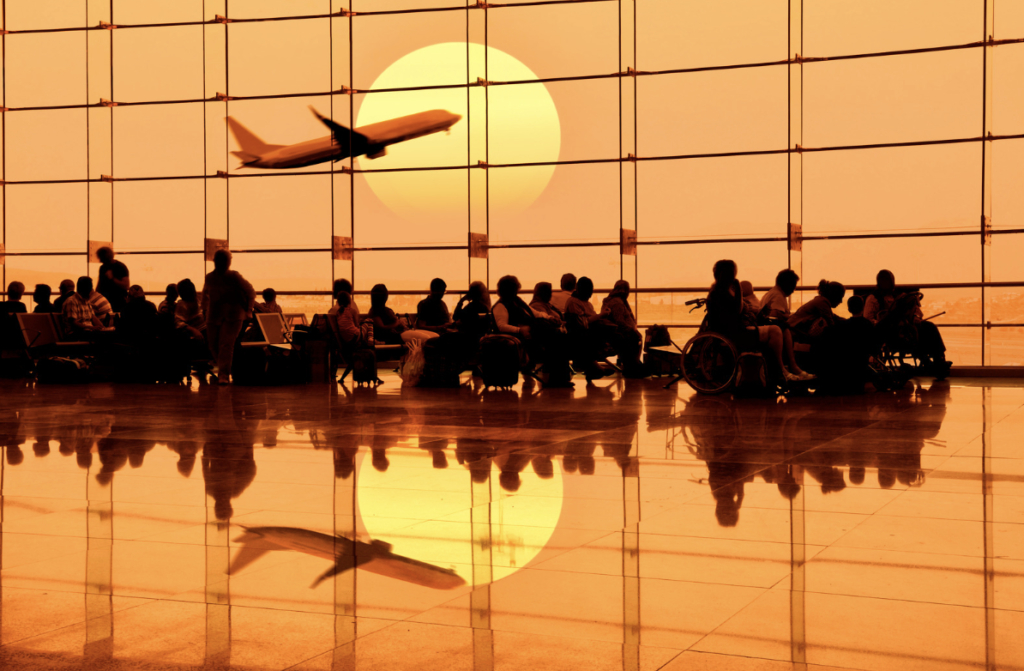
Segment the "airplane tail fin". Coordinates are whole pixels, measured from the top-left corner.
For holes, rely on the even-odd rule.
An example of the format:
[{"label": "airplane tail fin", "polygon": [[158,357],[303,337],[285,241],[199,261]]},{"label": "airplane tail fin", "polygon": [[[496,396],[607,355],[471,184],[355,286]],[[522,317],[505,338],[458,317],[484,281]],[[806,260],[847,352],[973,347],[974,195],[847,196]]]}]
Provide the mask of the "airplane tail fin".
[{"label": "airplane tail fin", "polygon": [[261,156],[244,151],[232,151],[231,153],[241,160],[243,166],[254,162],[259,160]]},{"label": "airplane tail fin", "polygon": [[246,127],[231,116],[226,118],[230,129],[242,152],[231,152],[242,158],[241,154],[245,154],[256,158],[268,152],[281,147],[283,145],[274,145],[266,143]]}]

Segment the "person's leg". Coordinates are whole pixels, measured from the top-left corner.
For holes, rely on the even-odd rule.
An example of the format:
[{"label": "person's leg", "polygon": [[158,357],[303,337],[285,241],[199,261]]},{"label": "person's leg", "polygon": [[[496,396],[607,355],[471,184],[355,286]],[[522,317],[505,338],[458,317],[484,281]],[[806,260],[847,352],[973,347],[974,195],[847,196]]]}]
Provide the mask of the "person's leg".
[{"label": "person's leg", "polygon": [[219,367],[219,347],[222,324],[212,322],[207,324],[207,337],[208,345],[211,357]]},{"label": "person's leg", "polygon": [[769,349],[775,364],[777,370],[783,377],[787,376],[788,372],[785,368],[782,355],[784,339],[782,331],[778,326],[762,326],[758,328],[760,341]]},{"label": "person's leg", "polygon": [[220,333],[218,339],[218,355],[219,379],[230,379],[234,348],[242,327],[242,321],[237,320],[223,322],[220,326]]},{"label": "person's leg", "polygon": [[788,329],[783,329],[783,344],[785,357],[788,362],[788,367],[791,373],[798,375],[803,375],[805,373],[799,366],[795,358],[794,346],[792,332]]}]

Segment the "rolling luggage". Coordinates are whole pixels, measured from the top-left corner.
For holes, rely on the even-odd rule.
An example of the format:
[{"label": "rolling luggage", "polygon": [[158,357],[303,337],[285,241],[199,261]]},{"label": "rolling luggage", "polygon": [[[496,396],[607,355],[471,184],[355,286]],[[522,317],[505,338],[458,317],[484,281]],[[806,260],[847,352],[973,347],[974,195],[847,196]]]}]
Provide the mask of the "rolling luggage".
[{"label": "rolling luggage", "polygon": [[368,384],[377,384],[382,383],[377,374],[377,365],[375,352],[371,349],[361,349],[352,353],[352,379],[357,385]]},{"label": "rolling luggage", "polygon": [[460,386],[460,373],[462,369],[462,365],[453,352],[453,342],[444,335],[442,337],[428,340],[422,344],[423,364],[423,369],[417,386],[426,387],[454,388]]},{"label": "rolling luggage", "polygon": [[509,388],[517,384],[519,380],[519,372],[523,356],[522,347],[519,340],[510,335],[500,334],[484,336],[480,342],[479,366],[485,387]]}]

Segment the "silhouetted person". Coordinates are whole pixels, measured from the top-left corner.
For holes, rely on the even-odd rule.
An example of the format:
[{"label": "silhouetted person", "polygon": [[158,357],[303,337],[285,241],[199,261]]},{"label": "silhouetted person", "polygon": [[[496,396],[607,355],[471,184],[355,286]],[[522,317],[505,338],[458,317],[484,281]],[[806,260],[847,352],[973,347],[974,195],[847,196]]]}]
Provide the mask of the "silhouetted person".
[{"label": "silhouetted person", "polygon": [[430,284],[430,293],[428,297],[420,301],[417,307],[417,321],[416,328],[441,333],[445,332],[452,321],[447,305],[442,301],[447,288],[445,281],[439,278],[434,278]]},{"label": "silhouetted person", "polygon": [[784,355],[787,366],[793,374],[805,379],[810,379],[814,377],[800,368],[795,358],[793,336],[788,323],[791,312],[789,305],[789,298],[794,293],[799,281],[797,273],[790,269],[783,269],[777,274],[774,286],[761,297],[757,310],[759,323],[776,325],[782,330]]},{"label": "silhouetted person", "polygon": [[179,298],[175,306],[175,327],[195,340],[203,340],[206,327],[206,319],[194,284],[189,278],[177,283],[177,291]]},{"label": "silhouetted person", "polygon": [[113,312],[120,313],[127,303],[128,291],[130,287],[129,272],[127,266],[114,258],[115,254],[112,248],[105,246],[96,251],[97,257],[101,263],[96,287],[96,291],[106,298],[110,305]]},{"label": "silhouetted person", "polygon": [[60,313],[66,300],[73,294],[75,293],[76,285],[74,281],[70,279],[65,279],[60,282],[59,288],[60,296],[53,301],[54,308],[54,312]]},{"label": "silhouetted person", "polygon": [[552,292],[550,303],[561,313],[565,313],[566,304],[572,293],[576,289],[577,283],[577,277],[571,273],[566,273],[561,278],[559,291]]},{"label": "silhouetted person", "polygon": [[229,251],[222,249],[214,254],[214,270],[207,275],[202,294],[202,307],[207,320],[207,328],[210,350],[218,366],[218,384],[229,384],[234,347],[245,319],[251,317],[255,296],[255,292],[251,284],[236,271],[229,270],[232,258]]},{"label": "silhouetted person", "polygon": [[50,286],[45,284],[36,284],[33,296],[34,308],[32,313],[52,313],[59,312],[59,308],[55,304],[51,302],[52,290]]},{"label": "silhouetted person", "polygon": [[18,281],[14,281],[8,284],[6,300],[0,303],[0,315],[11,315],[20,313],[24,314],[28,311],[22,300],[24,294],[25,288],[24,284]]},{"label": "silhouetted person", "polygon": [[453,313],[453,321],[463,346],[467,352],[475,352],[481,338],[490,330],[490,313],[491,309],[488,290],[485,284],[479,281],[475,281],[470,284],[468,291],[459,301]]},{"label": "silhouetted person", "polygon": [[536,312],[541,312],[562,321],[562,312],[552,302],[553,294],[551,282],[538,282],[534,288],[534,293],[529,305]]},{"label": "silhouetted person", "polygon": [[218,520],[228,520],[234,515],[231,500],[240,496],[254,480],[257,470],[251,445],[208,444],[203,448],[202,467],[206,491],[215,501],[215,515]]},{"label": "silhouetted person", "polygon": [[137,343],[144,341],[154,336],[156,327],[157,309],[153,303],[147,300],[143,288],[138,285],[133,285],[129,290],[129,298],[121,313],[120,321],[117,329],[128,342]]},{"label": "silhouetted person", "polygon": [[276,291],[272,288],[267,288],[262,291],[263,302],[257,303],[255,307],[257,312],[268,314],[271,313],[283,314],[283,310],[276,300],[277,296]]},{"label": "silhouetted person", "polygon": [[96,313],[93,305],[88,298],[94,293],[92,279],[87,276],[83,276],[78,279],[75,292],[64,300],[62,312],[65,320],[73,334],[84,335],[102,330],[103,325]]},{"label": "silhouetted person", "polygon": [[640,361],[640,354],[642,341],[634,314],[628,301],[630,286],[626,280],[617,280],[614,285],[612,292],[603,300],[601,315],[603,319],[607,320],[613,329],[610,340],[619,356],[620,362],[627,377],[642,377],[643,373]]},{"label": "silhouetted person", "polygon": [[179,296],[177,286],[174,282],[166,286],[164,300],[159,304],[157,309],[159,314],[169,314],[173,316]]},{"label": "silhouetted person", "polygon": [[[912,309],[905,315],[897,315],[901,320],[913,325],[916,337],[916,342],[911,343],[926,372],[943,380],[948,376],[952,363],[945,358],[946,347],[938,328],[933,322],[924,320],[919,301],[914,300]],[[894,275],[891,271],[883,269],[876,274],[876,287],[865,301],[864,317],[878,325],[884,330],[895,330],[896,324],[888,325],[886,318],[895,307],[898,301],[908,301],[911,297],[905,294],[897,294]]]}]

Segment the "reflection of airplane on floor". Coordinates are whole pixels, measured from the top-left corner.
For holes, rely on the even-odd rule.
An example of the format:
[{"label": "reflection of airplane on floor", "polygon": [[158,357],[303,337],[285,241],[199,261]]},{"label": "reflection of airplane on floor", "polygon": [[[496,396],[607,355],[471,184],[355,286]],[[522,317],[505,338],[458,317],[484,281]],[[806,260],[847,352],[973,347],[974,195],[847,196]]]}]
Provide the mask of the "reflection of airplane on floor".
[{"label": "reflection of airplane on floor", "polygon": [[430,110],[364,126],[351,130],[321,115],[311,107],[313,114],[333,132],[331,136],[290,145],[274,145],[265,143],[234,118],[226,118],[241,150],[231,152],[242,161],[242,167],[273,169],[295,168],[364,155],[371,159],[384,156],[389,145],[448,130],[461,119],[461,115],[442,110]]},{"label": "reflection of airplane on floor", "polygon": [[316,579],[310,588],[318,586],[323,580],[357,567],[378,574],[437,589],[453,589],[466,583],[454,571],[392,553],[390,544],[377,540],[367,543],[338,536],[332,536],[303,529],[286,527],[245,527],[245,534],[235,540],[243,544],[228,570],[230,575],[272,550],[293,550],[335,561],[335,565]]}]

